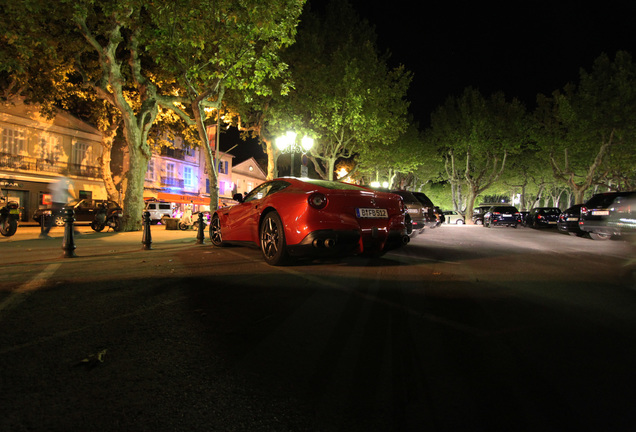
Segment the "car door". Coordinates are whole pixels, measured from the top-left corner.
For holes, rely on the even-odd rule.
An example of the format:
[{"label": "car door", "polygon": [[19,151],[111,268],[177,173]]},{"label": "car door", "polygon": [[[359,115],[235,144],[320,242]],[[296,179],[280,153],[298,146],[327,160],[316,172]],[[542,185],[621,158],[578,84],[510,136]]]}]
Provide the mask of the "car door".
[{"label": "car door", "polygon": [[93,200],[88,199],[84,199],[78,203],[75,209],[75,220],[83,222],[90,221],[94,220],[94,209]]},{"label": "car door", "polygon": [[260,217],[261,207],[263,200],[267,195],[272,185],[272,182],[267,182],[258,186],[254,189],[245,197],[243,202],[230,208],[226,213],[225,226],[222,230],[222,235],[225,241],[242,241],[257,242],[258,234],[258,222]]}]

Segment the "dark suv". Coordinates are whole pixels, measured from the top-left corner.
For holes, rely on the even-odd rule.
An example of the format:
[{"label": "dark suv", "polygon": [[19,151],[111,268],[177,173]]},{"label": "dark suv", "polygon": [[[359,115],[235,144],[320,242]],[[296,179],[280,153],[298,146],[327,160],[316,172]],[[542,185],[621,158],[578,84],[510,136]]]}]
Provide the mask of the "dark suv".
[{"label": "dark suv", "polygon": [[412,192],[403,190],[391,190],[390,192],[401,196],[405,205],[412,224],[412,230],[409,234],[410,237],[414,237],[423,232],[426,226],[427,221],[426,214],[426,210],[421,202],[416,198]]},{"label": "dark suv", "polygon": [[65,210],[71,207],[74,211],[74,217],[77,222],[92,222],[96,212],[101,204],[106,205],[108,215],[113,211],[122,211],[121,207],[114,201],[106,200],[80,199],[81,200],[74,200],[65,205],[61,212],[54,214],[50,208],[43,208],[36,210],[32,219],[42,226],[44,217],[54,217],[54,224],[58,226],[64,226],[65,222],[64,221]]},{"label": "dark suv", "polygon": [[613,192],[598,194],[589,199],[581,208],[581,213],[579,221],[579,228],[583,231],[587,232],[592,239],[597,240],[604,240],[608,239],[614,235],[620,235],[627,232],[632,233],[636,232],[636,224],[635,220],[636,216],[636,191],[628,192]]},{"label": "dark suv", "polygon": [[474,224],[477,225],[483,225],[484,223],[484,216],[489,209],[493,206],[490,205],[481,205],[481,206],[473,208],[473,214],[472,219]]},{"label": "dark suv", "polygon": [[419,200],[423,207],[422,210],[426,225],[432,228],[440,225],[443,221],[443,214],[423,192],[412,192],[415,197]]},{"label": "dark suv", "polygon": [[488,228],[492,226],[505,225],[510,227],[517,228],[517,225],[521,223],[521,215],[517,208],[513,206],[504,206],[492,206],[484,215],[484,226]]},{"label": "dark suv", "polygon": [[555,207],[539,207],[531,209],[526,218],[525,222],[527,226],[535,228],[544,227],[556,227],[559,217],[561,213],[560,209]]}]

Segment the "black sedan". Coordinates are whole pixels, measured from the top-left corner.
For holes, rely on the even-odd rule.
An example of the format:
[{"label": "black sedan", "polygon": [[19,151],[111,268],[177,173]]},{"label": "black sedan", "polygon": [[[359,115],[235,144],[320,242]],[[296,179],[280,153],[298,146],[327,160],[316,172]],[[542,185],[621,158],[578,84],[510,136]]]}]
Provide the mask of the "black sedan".
[{"label": "black sedan", "polygon": [[105,204],[109,215],[112,211],[122,211],[121,207],[116,202],[107,200],[79,199],[81,200],[74,200],[65,205],[61,212],[53,212],[51,208],[43,208],[36,210],[33,216],[33,220],[42,225],[45,217],[53,217],[53,223],[57,226],[64,226],[65,224],[64,218],[65,210],[70,208],[74,210],[74,217],[76,222],[92,222],[96,212],[101,204]]},{"label": "black sedan", "polygon": [[492,206],[484,215],[484,226],[488,228],[495,226],[505,226],[517,228],[517,225],[521,223],[521,217],[520,213],[516,207],[507,205],[501,206]]},{"label": "black sedan", "polygon": [[561,213],[557,222],[557,228],[560,232],[568,234],[574,236],[582,236],[586,233],[579,228],[579,222],[582,204],[577,204],[570,207],[562,212]]},{"label": "black sedan", "polygon": [[526,225],[530,227],[537,228],[556,227],[561,213],[560,209],[555,207],[540,207],[531,209],[527,216],[525,221]]}]

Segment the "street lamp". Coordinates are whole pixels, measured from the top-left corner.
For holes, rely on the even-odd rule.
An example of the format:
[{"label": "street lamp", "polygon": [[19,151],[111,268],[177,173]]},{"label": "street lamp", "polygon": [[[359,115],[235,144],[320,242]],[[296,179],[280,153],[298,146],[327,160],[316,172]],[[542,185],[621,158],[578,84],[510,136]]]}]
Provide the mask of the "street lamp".
[{"label": "street lamp", "polygon": [[301,140],[300,146],[296,141],[297,135],[294,131],[288,131],[285,135],[277,138],[275,142],[281,153],[291,153],[291,176],[294,177],[294,153],[305,153],[311,149],[314,142],[313,138],[305,135]]}]

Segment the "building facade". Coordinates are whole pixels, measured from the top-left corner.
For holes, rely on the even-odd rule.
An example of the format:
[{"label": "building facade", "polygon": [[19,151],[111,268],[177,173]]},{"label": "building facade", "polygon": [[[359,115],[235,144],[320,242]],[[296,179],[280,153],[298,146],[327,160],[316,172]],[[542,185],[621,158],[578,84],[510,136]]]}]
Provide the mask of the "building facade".
[{"label": "building facade", "polygon": [[252,157],[233,167],[232,174],[232,181],[235,186],[235,193],[239,193],[244,194],[249,192],[257,186],[266,181],[266,174],[254,158]]},{"label": "building facade", "polygon": [[65,112],[60,112],[51,120],[40,115],[38,107],[17,102],[0,104],[0,187],[2,194],[19,203],[21,210],[20,222],[27,222],[38,208],[47,206],[50,202],[49,185],[66,176],[71,182],[75,198],[107,199],[106,193],[97,160],[102,155],[101,134],[97,129]]},{"label": "building facade", "polygon": [[[98,161],[102,154],[102,136],[99,130],[65,112],[59,112],[52,120],[41,116],[37,107],[16,102],[0,104],[0,188],[2,195],[18,202],[21,208],[20,222],[28,222],[37,208],[48,207],[51,201],[49,186],[61,178],[66,177],[70,180],[75,198],[108,199]],[[196,212],[209,210],[210,185],[203,151],[197,147],[188,147],[181,137],[175,137],[170,148],[165,147],[151,157],[145,179],[144,198],[172,203],[176,213],[183,210],[185,205],[193,204]],[[228,153],[218,152],[216,161],[218,173],[219,206],[236,204],[232,199],[234,193],[248,192],[266,179],[265,175],[253,157],[233,168],[234,156]],[[123,171],[127,169],[126,159],[124,155]]]}]

